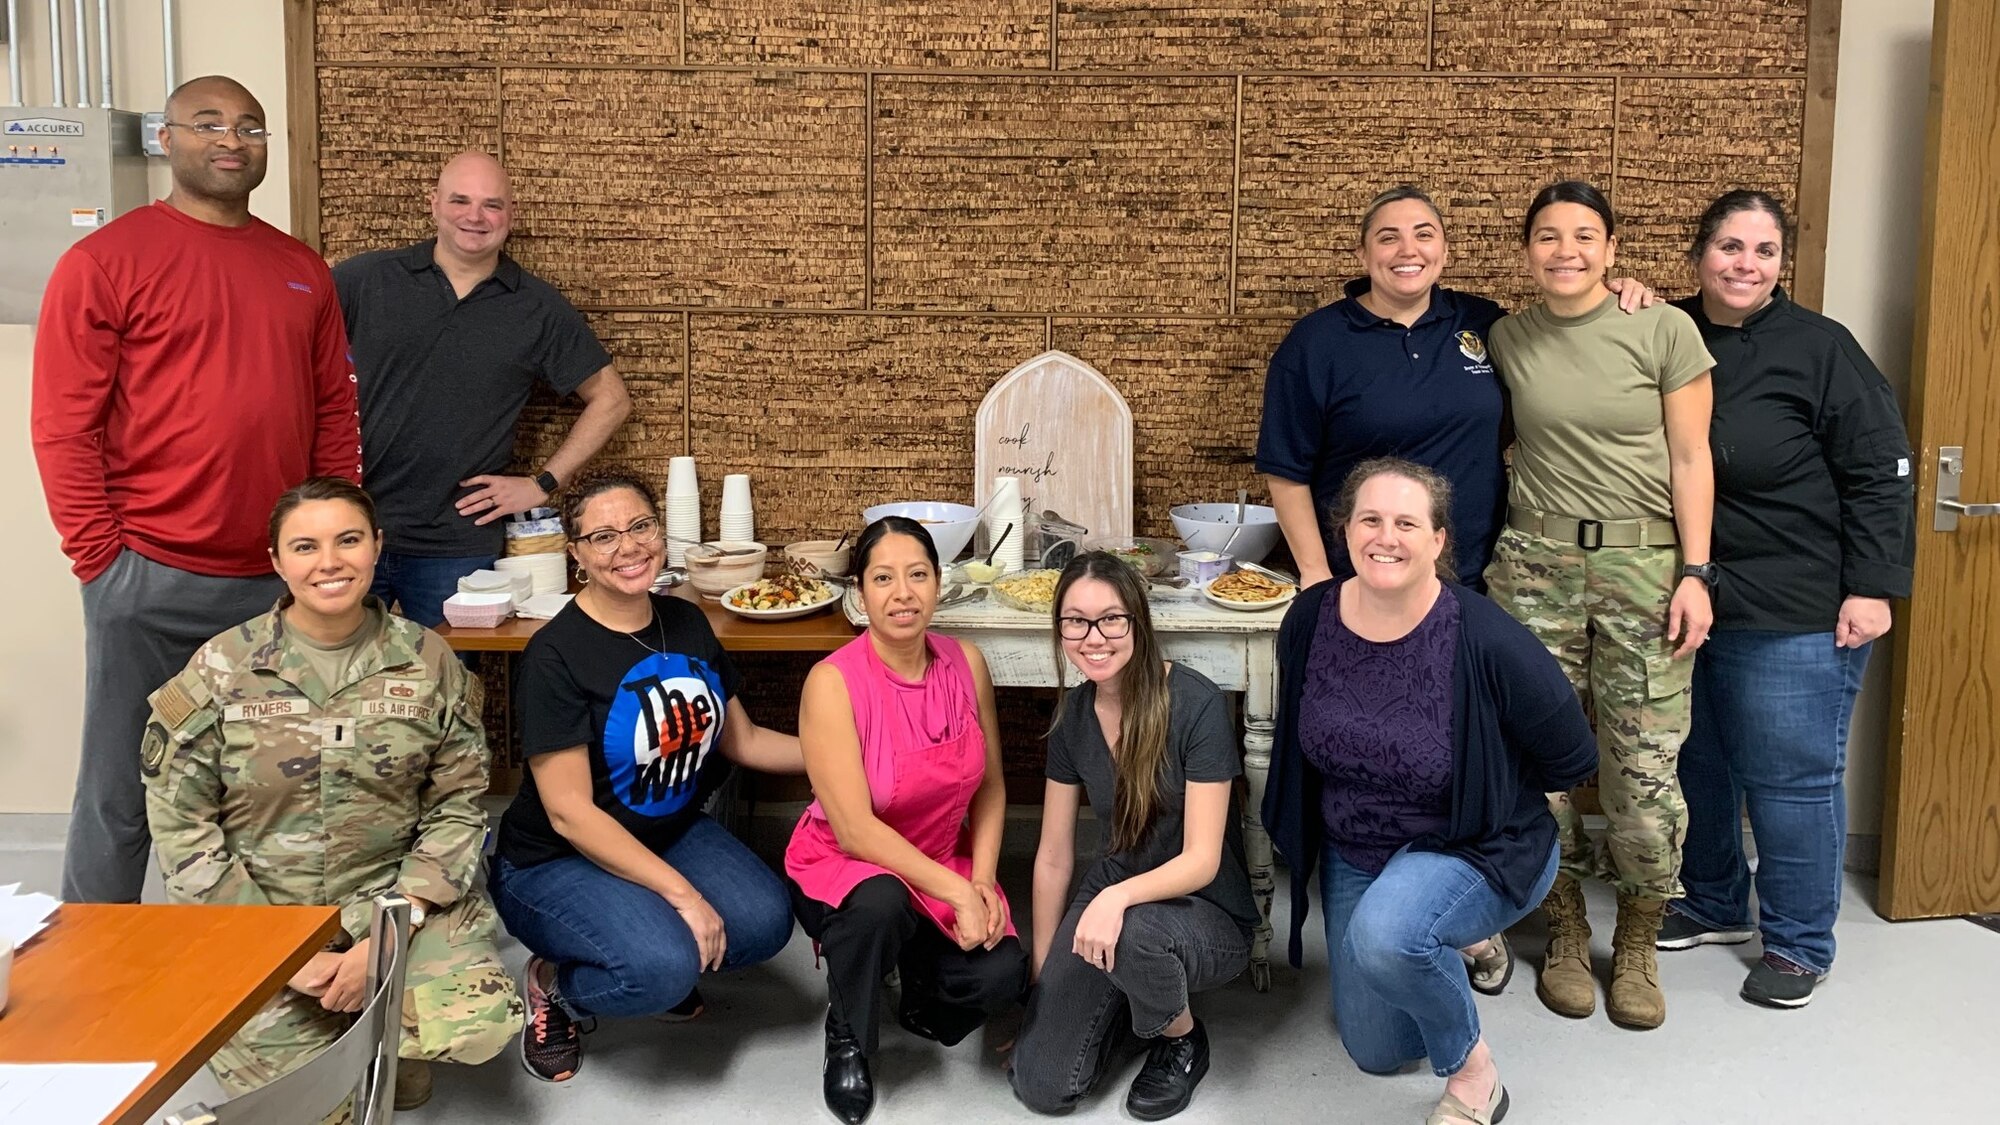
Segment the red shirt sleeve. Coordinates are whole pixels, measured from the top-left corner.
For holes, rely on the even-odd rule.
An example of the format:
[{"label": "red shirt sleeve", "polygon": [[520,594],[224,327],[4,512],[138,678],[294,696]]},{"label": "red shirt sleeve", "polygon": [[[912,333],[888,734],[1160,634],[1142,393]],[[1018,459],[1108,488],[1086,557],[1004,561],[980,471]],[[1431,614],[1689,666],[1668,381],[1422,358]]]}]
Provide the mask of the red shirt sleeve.
[{"label": "red shirt sleeve", "polygon": [[331,274],[322,261],[319,271],[319,305],[314,352],[317,426],[311,465],[312,474],[343,477],[357,484],[362,482],[357,383],[341,309]]},{"label": "red shirt sleeve", "polygon": [[60,258],[45,290],[35,344],[32,383],[31,428],[33,444],[47,506],[76,576],[87,583],[108,568],[122,549],[120,521],[108,498],[103,434],[117,371],[125,318],[123,305],[97,261],[87,253],[73,249]]}]

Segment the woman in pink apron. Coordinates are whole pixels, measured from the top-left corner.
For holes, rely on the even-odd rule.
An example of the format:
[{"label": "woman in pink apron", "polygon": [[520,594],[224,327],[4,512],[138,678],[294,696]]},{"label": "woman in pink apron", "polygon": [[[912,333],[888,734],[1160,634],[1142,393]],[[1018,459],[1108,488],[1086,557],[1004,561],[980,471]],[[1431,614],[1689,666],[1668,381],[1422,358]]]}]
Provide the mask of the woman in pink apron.
[{"label": "woman in pink apron", "polygon": [[875,1099],[868,1058],[876,1049],[879,984],[892,967],[901,975],[899,1021],[907,1031],[951,1046],[1018,1000],[1026,985],[1027,961],[996,879],[1005,803],[991,681],[979,651],[927,631],[938,595],[939,558],[929,534],[914,520],[890,516],[869,525],[856,543],[854,559],[868,630],[811,670],[801,704],[800,739],[816,798],[796,827],[785,856],[798,918],[826,956],[830,992],[823,1085],[827,1106],[846,1123],[865,1120]]}]

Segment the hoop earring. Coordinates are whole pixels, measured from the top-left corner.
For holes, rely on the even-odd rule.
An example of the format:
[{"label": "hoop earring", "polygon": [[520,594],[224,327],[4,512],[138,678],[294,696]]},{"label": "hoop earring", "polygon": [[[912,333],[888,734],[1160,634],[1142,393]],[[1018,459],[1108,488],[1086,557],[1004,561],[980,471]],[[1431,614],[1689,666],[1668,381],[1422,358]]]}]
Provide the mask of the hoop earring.
[{"label": "hoop earring", "polygon": [[589,576],[583,567],[579,564],[576,571],[578,584],[581,586],[587,586],[589,582]]}]

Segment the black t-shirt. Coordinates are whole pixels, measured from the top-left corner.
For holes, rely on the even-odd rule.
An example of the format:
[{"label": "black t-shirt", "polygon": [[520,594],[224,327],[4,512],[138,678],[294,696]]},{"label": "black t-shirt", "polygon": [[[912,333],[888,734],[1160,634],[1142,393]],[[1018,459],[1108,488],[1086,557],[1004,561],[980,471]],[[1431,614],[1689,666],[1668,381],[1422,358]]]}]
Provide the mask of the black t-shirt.
[{"label": "black t-shirt", "polygon": [[[1242,772],[1239,746],[1221,690],[1204,675],[1176,664],[1169,671],[1169,730],[1156,817],[1150,832],[1132,849],[1103,855],[1085,874],[1077,895],[1086,899],[1113,884],[1157,868],[1179,855],[1184,843],[1184,808],[1187,782],[1231,782]],[[1047,740],[1046,775],[1050,781],[1082,786],[1106,829],[1107,848],[1115,793],[1114,763],[1094,711],[1095,685],[1087,682],[1067,695],[1060,722]],[[1231,803],[1217,875],[1209,885],[1195,894],[1227,912],[1248,935],[1261,921],[1251,895],[1239,810]]]},{"label": "black t-shirt", "polygon": [[[717,751],[727,704],[737,694],[738,676],[700,609],[681,599],[653,595],[654,623],[638,633],[622,633],[596,622],[572,601],[532,637],[522,657],[515,691],[524,757],[584,745],[589,755],[594,801],[648,848],[658,853],[679,838],[728,774],[728,761]],[[502,818],[497,851],[514,866],[526,867],[578,853],[574,846],[553,829],[531,771]]]},{"label": "black t-shirt", "polygon": [[503,471],[512,457],[517,419],[538,380],[565,397],[612,361],[582,316],[557,290],[503,255],[494,273],[460,299],[434,260],[434,241],[360,255],[335,266],[333,275],[346,322],[359,396],[364,484],[376,500],[388,550],[426,557],[457,557],[500,553],[505,538],[502,522],[480,526],[455,511],[464,478]]}]

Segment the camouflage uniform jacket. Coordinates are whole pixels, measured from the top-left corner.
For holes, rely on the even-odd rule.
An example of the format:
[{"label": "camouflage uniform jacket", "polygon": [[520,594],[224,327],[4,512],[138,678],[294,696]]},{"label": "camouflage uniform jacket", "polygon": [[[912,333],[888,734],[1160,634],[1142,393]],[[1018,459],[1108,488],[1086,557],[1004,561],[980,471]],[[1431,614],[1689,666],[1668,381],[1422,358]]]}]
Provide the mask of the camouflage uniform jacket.
[{"label": "camouflage uniform jacket", "polygon": [[387,612],[373,596],[366,603],[373,631],[340,683],[323,684],[286,634],[284,598],[273,611],[215,637],[199,649],[182,672],[153,694],[142,754],[148,818],[170,898],[178,902],[340,906],[344,930],[356,942],[368,935],[371,896],[393,889],[446,908],[474,889],[487,821],[478,801],[489,784],[489,760],[483,732],[481,686],[436,633]]}]

